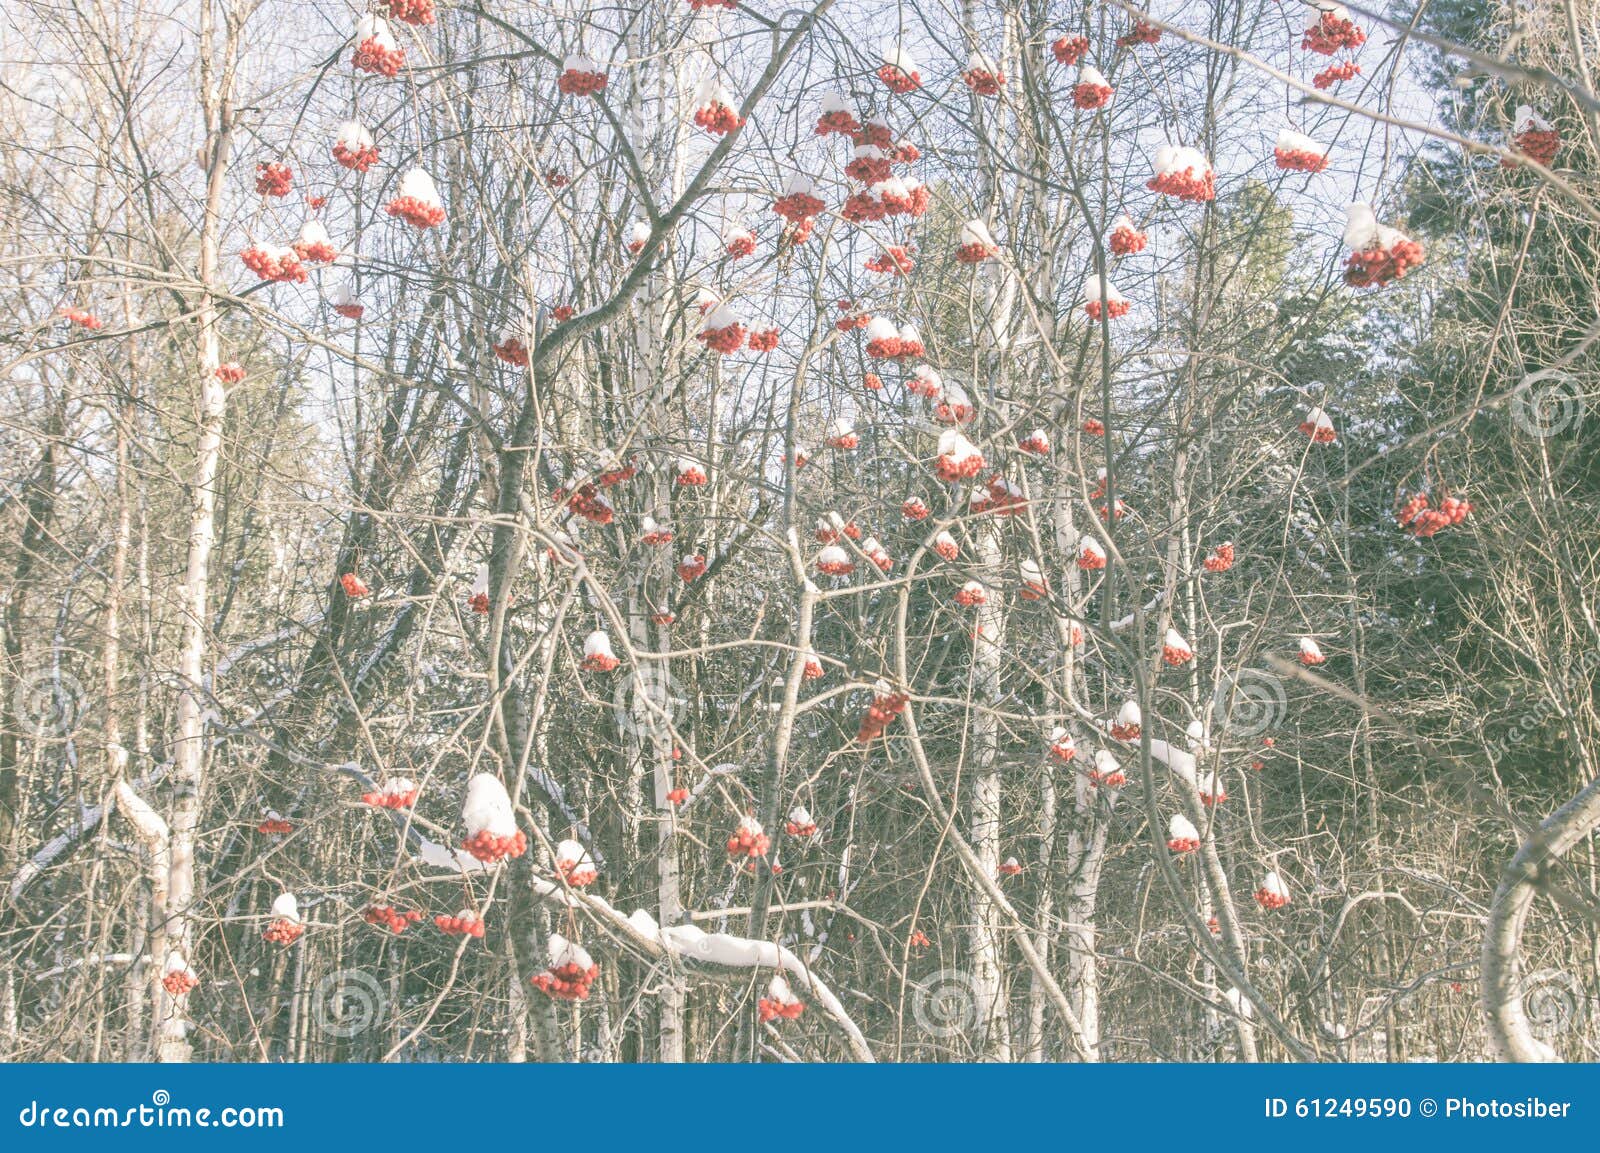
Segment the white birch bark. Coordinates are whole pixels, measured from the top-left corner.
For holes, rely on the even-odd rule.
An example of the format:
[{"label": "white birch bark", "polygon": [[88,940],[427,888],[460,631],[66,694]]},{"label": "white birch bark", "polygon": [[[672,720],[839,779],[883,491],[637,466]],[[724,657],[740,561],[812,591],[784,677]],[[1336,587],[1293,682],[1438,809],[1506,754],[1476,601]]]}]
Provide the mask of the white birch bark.
[{"label": "white birch bark", "polygon": [[[198,885],[195,846],[201,816],[205,766],[206,660],[210,561],[215,541],[216,493],[227,396],[215,373],[221,360],[216,307],[210,293],[217,284],[224,183],[228,170],[232,120],[232,89],[239,13],[224,9],[220,34],[215,6],[208,0],[201,7],[199,71],[206,181],[196,277],[200,286],[195,306],[196,344],[194,363],[198,393],[196,450],[189,487],[190,506],[185,571],[180,593],[181,635],[178,669],[179,685],[172,779],[174,790],[168,894],[170,946],[192,956],[195,936],[194,905]],[[175,999],[160,1021],[156,1059],[166,1062],[189,1060],[187,994]]]}]

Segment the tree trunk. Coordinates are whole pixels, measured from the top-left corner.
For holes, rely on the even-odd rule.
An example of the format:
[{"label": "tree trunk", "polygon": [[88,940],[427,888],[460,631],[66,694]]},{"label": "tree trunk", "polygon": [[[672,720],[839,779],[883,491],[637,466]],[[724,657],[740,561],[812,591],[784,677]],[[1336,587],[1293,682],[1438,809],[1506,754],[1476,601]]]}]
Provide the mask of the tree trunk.
[{"label": "tree trunk", "polygon": [[[992,710],[1000,706],[1006,619],[997,595],[993,592],[976,614],[971,694],[977,706],[972,723],[969,763],[972,771],[969,811],[971,845],[987,875],[996,877],[1001,863],[1001,777],[997,760],[999,723]],[[974,1032],[980,1055],[988,1061],[1010,1061],[1009,1009],[1002,980],[1001,917],[994,903],[981,887],[974,887],[971,894],[969,942],[972,985],[978,1011]],[[981,571],[992,580],[1001,572],[1001,542],[992,517],[977,530],[977,550]]]},{"label": "tree trunk", "polygon": [[[174,791],[168,893],[170,947],[187,959],[193,956],[196,932],[194,908],[198,886],[195,846],[202,808],[206,756],[205,731],[209,570],[215,539],[216,498],[227,397],[216,372],[221,361],[216,306],[211,294],[218,281],[224,183],[228,171],[232,121],[232,87],[238,28],[232,11],[225,12],[219,71],[214,6],[209,0],[202,5],[200,24],[200,89],[205,131],[203,151],[207,179],[196,274],[200,287],[194,310],[197,337],[194,363],[198,396],[196,453],[189,488],[190,507],[185,572],[181,593],[181,636],[178,668],[179,692],[171,779]],[[189,1060],[187,994],[176,998],[160,1019],[157,1059],[163,1063]]]},{"label": "tree trunk", "polygon": [[1600,825],[1600,779],[1596,779],[1542,823],[1536,835],[1523,844],[1505,869],[1486,922],[1481,961],[1484,1008],[1491,1051],[1497,1061],[1546,1062],[1560,1059],[1552,1047],[1534,1035],[1526,1014],[1520,983],[1519,948],[1524,925],[1539,890],[1541,877],[1575,845],[1584,842]]}]

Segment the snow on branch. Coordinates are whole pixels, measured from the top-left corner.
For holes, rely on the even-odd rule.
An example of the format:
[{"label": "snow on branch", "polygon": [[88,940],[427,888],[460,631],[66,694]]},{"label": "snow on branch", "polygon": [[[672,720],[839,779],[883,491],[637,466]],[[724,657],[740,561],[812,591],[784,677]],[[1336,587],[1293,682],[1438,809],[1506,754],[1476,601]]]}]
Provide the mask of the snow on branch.
[{"label": "snow on branch", "polygon": [[[99,827],[111,806],[107,803],[82,806],[77,817],[68,828],[48,841],[20,866],[9,885],[9,898],[14,904],[32,883],[59,859],[73,851],[89,834]],[[164,843],[166,836],[166,823],[126,781],[118,781],[116,788],[116,798],[144,841],[155,844],[154,836]],[[161,765],[137,783],[137,789],[146,789],[160,781],[169,766]]]},{"label": "snow on branch", "polygon": [[[646,957],[676,960],[706,972],[723,973],[769,969],[783,973],[799,987],[807,989],[845,1041],[857,1061],[876,1061],[862,1033],[831,989],[793,952],[779,944],[720,933],[707,933],[691,923],[661,928],[650,914],[642,909],[625,916],[601,897],[586,895],[538,877],[531,880],[534,895],[547,903],[589,913],[609,932]],[[486,871],[491,867],[467,854],[430,841],[412,826],[406,829],[421,864],[463,873]],[[355,765],[339,769],[358,777],[364,776]]]}]

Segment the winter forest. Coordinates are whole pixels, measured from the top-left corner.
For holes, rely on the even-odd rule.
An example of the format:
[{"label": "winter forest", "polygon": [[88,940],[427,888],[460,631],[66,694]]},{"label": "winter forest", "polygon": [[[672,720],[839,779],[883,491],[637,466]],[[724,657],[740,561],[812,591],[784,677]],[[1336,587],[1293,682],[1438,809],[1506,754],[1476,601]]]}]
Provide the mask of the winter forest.
[{"label": "winter forest", "polygon": [[15,1061],[1147,1062],[1592,1060],[1600,1058],[1600,479],[1592,446],[1600,367],[1600,2],[1477,0],[800,0],[7,0],[0,37],[0,1055]]}]

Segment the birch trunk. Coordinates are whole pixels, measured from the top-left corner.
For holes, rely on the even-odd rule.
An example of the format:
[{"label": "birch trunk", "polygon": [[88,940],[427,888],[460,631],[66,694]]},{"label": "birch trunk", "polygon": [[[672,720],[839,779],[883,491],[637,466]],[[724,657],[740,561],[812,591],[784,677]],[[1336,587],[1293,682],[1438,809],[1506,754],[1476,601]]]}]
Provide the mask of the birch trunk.
[{"label": "birch trunk", "polygon": [[[225,390],[215,374],[221,360],[216,307],[210,292],[217,286],[224,184],[228,169],[233,114],[231,93],[239,28],[236,11],[224,10],[220,57],[214,5],[208,1],[202,5],[200,21],[200,94],[205,133],[203,148],[206,182],[196,274],[199,289],[194,309],[197,335],[195,365],[198,399],[196,452],[189,488],[190,509],[185,572],[181,593],[181,636],[178,669],[179,686],[172,778],[174,793],[171,827],[168,927],[171,949],[192,957],[195,936],[194,903],[198,886],[195,847],[200,818],[205,766],[204,722],[209,570],[215,539],[216,485],[220,465],[226,404]],[[158,1025],[157,1060],[182,1063],[191,1057],[187,995],[175,998]]]},{"label": "birch trunk", "polygon": [[1069,846],[1069,868],[1076,877],[1070,886],[1065,908],[1066,992],[1079,1019],[1083,1038],[1090,1060],[1099,1060],[1099,998],[1096,925],[1098,889],[1105,852],[1106,830],[1103,822],[1085,836],[1075,831]]},{"label": "birch trunk", "polygon": [[[1041,876],[1051,877],[1053,868],[1053,849],[1057,819],[1057,792],[1051,766],[1047,765],[1040,772],[1039,817],[1040,850],[1037,858]],[[1027,1048],[1022,1057],[1033,1064],[1046,1060],[1046,1025],[1048,1010],[1048,996],[1041,981],[1035,976],[1030,980]],[[1037,914],[1039,925],[1047,925],[1054,912],[1053,890],[1048,884],[1043,887],[1039,900]],[[1051,954],[1051,938],[1048,931],[1042,928],[1034,934],[1035,948],[1048,964]],[[1075,1005],[1082,1019],[1081,1002]],[[1073,996],[1069,986],[1068,997]]]},{"label": "birch trunk", "polygon": [[[1001,702],[1005,615],[995,594],[977,611],[973,657],[972,692],[977,708],[972,727],[970,764],[973,772],[969,805],[971,846],[987,876],[996,877],[1001,860],[1001,775],[997,764],[998,721],[993,711]],[[1010,1061],[1009,1011],[1003,983],[1000,946],[1002,929],[999,911],[982,887],[973,887],[971,902],[969,939],[973,990],[977,1009],[975,1035],[980,1054],[988,1061]],[[990,575],[1000,573],[1001,545],[997,527],[990,518],[977,532],[977,552],[982,570]]]},{"label": "birch trunk", "polygon": [[[653,805],[656,815],[656,917],[661,926],[678,925],[684,917],[676,808],[667,796],[675,786],[674,738],[666,719],[672,716],[670,698],[674,691],[670,662],[664,660],[654,665],[650,679],[636,683],[636,691],[647,692],[647,750],[652,770]],[[639,359],[654,376],[646,382],[649,404],[665,403],[664,382],[675,379],[680,370],[676,348],[669,349],[663,339],[671,287],[665,274],[656,272],[640,303]],[[662,1063],[683,1063],[686,1059],[685,1011],[687,1000],[687,979],[675,958],[669,958],[663,977],[658,1005],[657,1055]],[[659,70],[657,98],[652,104],[658,120],[670,123],[673,136],[669,188],[672,202],[676,202],[686,186],[686,152],[681,146],[682,110],[690,91],[681,60],[674,68]],[[657,509],[669,509],[671,496],[664,485],[657,485]],[[643,108],[634,108],[640,123],[648,124],[652,140],[663,126],[646,119]],[[658,633],[663,651],[670,649],[670,626],[662,626]],[[648,628],[641,619],[638,627],[648,635]]]},{"label": "birch trunk", "polygon": [[1600,779],[1595,779],[1547,820],[1522,846],[1505,869],[1487,919],[1481,961],[1484,1008],[1491,1051],[1496,1060],[1516,1062],[1551,1062],[1559,1059],[1553,1048],[1535,1035],[1526,1014],[1520,981],[1519,949],[1524,925],[1538,893],[1541,875],[1600,827]]}]

